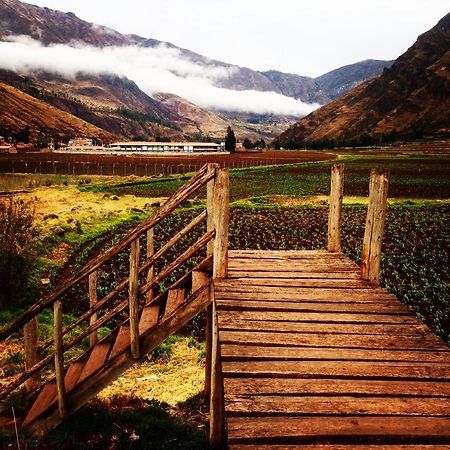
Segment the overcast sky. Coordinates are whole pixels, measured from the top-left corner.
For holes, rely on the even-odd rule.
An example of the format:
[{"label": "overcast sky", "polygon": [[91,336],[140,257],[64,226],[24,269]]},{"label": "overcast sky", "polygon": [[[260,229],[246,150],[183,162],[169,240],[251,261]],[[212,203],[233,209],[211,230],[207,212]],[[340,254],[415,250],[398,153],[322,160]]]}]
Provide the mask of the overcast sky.
[{"label": "overcast sky", "polygon": [[167,41],[215,59],[260,70],[274,69],[310,76],[316,76],[341,66],[366,59],[395,59],[414,43],[418,35],[433,27],[448,11],[448,0],[274,0],[164,0],[156,2],[152,0],[71,0],[28,0],[29,3],[74,13],[82,19],[111,27],[123,33],[134,33],[145,37]]}]

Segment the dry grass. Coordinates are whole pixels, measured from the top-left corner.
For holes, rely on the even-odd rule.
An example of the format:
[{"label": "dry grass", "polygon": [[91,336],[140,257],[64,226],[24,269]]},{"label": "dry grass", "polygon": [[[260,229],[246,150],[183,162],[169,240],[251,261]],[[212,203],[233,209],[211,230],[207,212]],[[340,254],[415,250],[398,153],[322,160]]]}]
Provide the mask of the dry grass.
[{"label": "dry grass", "polygon": [[117,396],[126,394],[146,400],[156,400],[170,405],[174,407],[179,403],[184,402],[198,394],[204,389],[204,367],[200,359],[200,350],[189,345],[189,338],[182,338],[177,342],[173,344],[171,355],[168,359],[164,358],[153,362],[150,356],[143,362],[137,364],[127,371],[117,380],[101,392],[98,396],[101,400],[110,400]]},{"label": "dry grass", "polygon": [[28,201],[32,201],[36,211],[36,217],[44,232],[48,232],[52,228],[59,226],[63,227],[68,226],[68,221],[78,221],[85,233],[95,230],[101,225],[114,220],[126,219],[136,210],[146,211],[150,209],[149,204],[162,199],[143,198],[132,195],[123,195],[114,200],[115,197],[99,193],[81,191],[74,186],[66,187],[43,187],[35,189],[31,193],[21,194],[21,197]]}]

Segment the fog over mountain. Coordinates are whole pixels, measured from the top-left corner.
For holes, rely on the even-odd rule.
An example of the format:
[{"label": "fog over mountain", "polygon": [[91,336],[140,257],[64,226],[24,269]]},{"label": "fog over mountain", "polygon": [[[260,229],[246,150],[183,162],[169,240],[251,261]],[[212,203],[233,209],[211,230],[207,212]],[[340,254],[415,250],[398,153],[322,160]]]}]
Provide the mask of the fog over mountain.
[{"label": "fog over mountain", "polygon": [[[321,87],[317,79],[272,70],[263,72],[211,59],[173,44],[139,36],[122,34],[110,28],[82,20],[72,13],[66,13],[23,3],[17,0],[0,0],[0,79],[65,111],[119,136],[148,136],[173,135],[174,130],[187,136],[195,134],[207,135],[214,130],[214,136],[223,135],[218,124],[232,124],[237,130],[239,136],[274,137],[297,118],[302,117],[334,98],[336,91],[344,93],[354,85],[380,73],[385,66],[383,60],[374,66],[365,61],[355,64],[362,75],[356,80],[346,71],[330,76]],[[189,117],[184,117],[179,111],[190,111]]]},{"label": "fog over mountain", "polygon": [[239,91],[215,86],[215,82],[226,80],[233,74],[234,68],[212,65],[206,67],[184,58],[179,49],[169,47],[162,44],[155,47],[147,47],[131,46],[98,48],[77,43],[72,46],[57,44],[43,46],[40,42],[24,36],[10,36],[6,42],[0,42],[0,68],[29,74],[37,70],[41,70],[72,77],[80,73],[101,74],[112,74],[126,77],[132,80],[145,92],[150,95],[159,92],[165,92],[181,96],[205,108],[219,110],[301,116],[307,114],[319,106],[318,104],[308,104],[296,99],[275,92],[250,90]]}]

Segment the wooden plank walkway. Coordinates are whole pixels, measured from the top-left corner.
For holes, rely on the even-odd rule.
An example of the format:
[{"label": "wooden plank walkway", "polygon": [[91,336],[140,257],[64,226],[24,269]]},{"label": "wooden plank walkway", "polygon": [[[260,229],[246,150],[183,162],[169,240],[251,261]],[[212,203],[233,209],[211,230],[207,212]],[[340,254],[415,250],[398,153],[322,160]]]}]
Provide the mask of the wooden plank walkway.
[{"label": "wooden plank walkway", "polygon": [[282,448],[351,449],[403,449],[450,448],[450,352],[444,342],[418,321],[398,299],[384,289],[372,287],[359,277],[359,267],[341,254],[322,251],[229,251],[229,277],[215,283],[224,388],[228,443],[230,449]]}]

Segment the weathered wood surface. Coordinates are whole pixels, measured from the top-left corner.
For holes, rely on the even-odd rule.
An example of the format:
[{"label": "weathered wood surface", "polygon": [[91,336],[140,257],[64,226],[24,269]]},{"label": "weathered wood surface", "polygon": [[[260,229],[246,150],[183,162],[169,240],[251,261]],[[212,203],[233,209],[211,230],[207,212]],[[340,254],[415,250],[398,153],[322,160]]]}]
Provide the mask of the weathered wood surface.
[{"label": "weathered wood surface", "polygon": [[361,267],[361,274],[362,278],[375,285],[379,284],[381,253],[387,207],[388,181],[388,173],[385,171],[379,172],[374,169],[371,174],[369,189],[369,197],[365,231],[363,243]]},{"label": "weathered wood surface", "polygon": [[138,239],[131,244],[129,271],[129,313],[130,331],[131,353],[134,359],[138,359],[140,355],[139,334],[139,305],[138,300],[139,278],[139,271],[140,240]]},{"label": "weathered wood surface", "polygon": [[329,203],[328,232],[328,252],[341,252],[341,224],[342,206],[344,190],[344,164],[334,164],[331,169],[331,181]]},{"label": "weathered wood surface", "polygon": [[278,448],[355,449],[388,449],[450,448],[450,349],[426,327],[393,295],[361,278],[358,267],[341,254],[316,251],[239,251],[229,251],[229,278],[215,281],[214,287],[217,310],[228,446],[232,449]]}]

